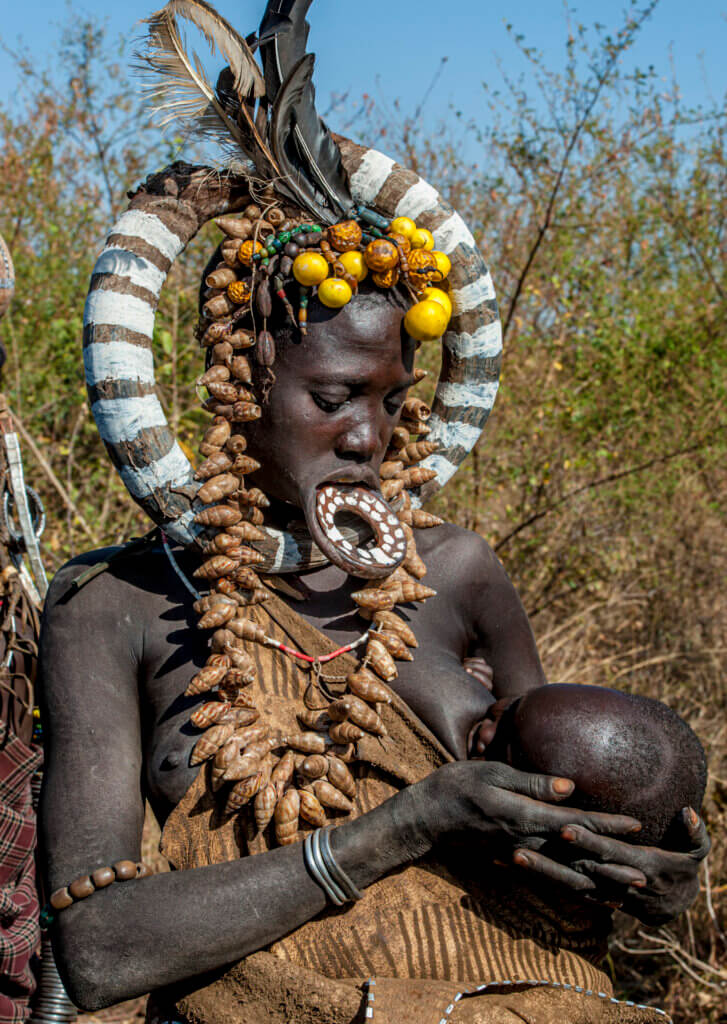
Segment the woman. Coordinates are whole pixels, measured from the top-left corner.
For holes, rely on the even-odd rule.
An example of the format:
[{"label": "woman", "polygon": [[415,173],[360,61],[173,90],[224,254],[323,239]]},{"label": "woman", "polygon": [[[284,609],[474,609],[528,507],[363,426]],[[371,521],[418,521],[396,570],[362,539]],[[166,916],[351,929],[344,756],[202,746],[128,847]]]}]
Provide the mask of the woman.
[{"label": "woman", "polygon": [[[97,552],[71,563],[56,576],[47,608],[43,647],[45,712],[49,736],[43,826],[59,962],[75,1001],[92,1009],[155,988],[149,1019],[271,1021],[430,1020],[503,1020],[505,1011],[546,1020],[649,1020],[656,1012],[616,1006],[598,962],[610,923],[606,900],[649,920],[664,920],[690,904],[707,842],[700,819],[685,808],[683,854],[629,845],[635,819],[558,808],[572,783],[467,760],[468,739],[496,699],[521,693],[544,682],[527,617],[502,568],[482,539],[418,513],[417,500],[449,477],[476,439],[492,403],[499,360],[499,333],[489,277],[467,230],[430,187],[375,153],[330,138],[312,108],[311,59],[305,55],[305,3],[270,4],[259,35],[265,76],[254,70],[244,42],[203,3],[177,3],[151,18],[150,64],[165,77],[179,47],[175,15],[183,13],[215,38],[230,63],[203,106],[226,127],[268,184],[177,165],[149,180],[111,233],[97,268],[86,309],[85,358],[92,407],[103,437],[132,494],[165,530],[158,541],[121,554]],[[206,280],[200,338],[209,355],[203,385],[213,417],[195,478],[157,411],[146,351],[158,292],[174,257],[207,218],[233,209],[244,215],[218,221],[227,236]],[[408,396],[417,342],[443,334],[455,299],[434,415]],[[146,794],[164,828],[163,848],[178,871],[113,885],[136,871]],[[557,853],[560,831],[571,823],[590,830],[583,864]],[[461,667],[470,654],[482,653],[493,669],[493,695]],[[537,893],[543,884],[563,886],[562,911],[555,920]],[[486,992],[452,1010],[459,989],[482,983]],[[445,253],[430,257],[430,226]],[[442,450],[420,446],[428,428]]]}]

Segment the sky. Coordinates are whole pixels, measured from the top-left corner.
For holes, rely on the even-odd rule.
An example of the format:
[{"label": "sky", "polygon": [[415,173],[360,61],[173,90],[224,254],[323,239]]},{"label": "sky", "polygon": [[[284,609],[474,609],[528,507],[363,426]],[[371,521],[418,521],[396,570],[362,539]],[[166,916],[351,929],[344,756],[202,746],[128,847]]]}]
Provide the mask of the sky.
[{"label": "sky", "polygon": [[[379,99],[401,98],[403,111],[411,114],[424,96],[443,57],[449,58],[428,98],[423,116],[432,122],[433,132],[451,104],[469,119],[483,117],[483,80],[496,87],[501,82],[498,60],[516,76],[525,67],[505,27],[507,21],[531,43],[543,51],[550,66],[562,67],[566,26],[566,8],[562,0],[508,0],[500,5],[489,0],[438,0],[366,0],[356,5],[336,0],[315,0],[309,16],[312,26],[309,48],[318,53],[316,80],[320,111],[325,111],[332,93],[350,93],[352,106],[366,91]],[[667,82],[673,61],[685,104],[694,105],[724,97],[727,92],[727,0],[661,0],[626,61],[645,68],[652,63]],[[111,32],[133,40],[141,31],[138,21],[162,5],[161,0],[129,0],[112,4],[81,0],[70,5],[64,0],[1,0],[0,38],[11,47],[20,39],[32,44],[39,62],[52,60],[53,43],[70,10],[95,14],[106,19]],[[258,26],[265,0],[216,0],[217,10],[245,34]],[[589,25],[599,20],[616,29],[625,4],[604,0],[580,0],[569,5],[577,11],[577,19]],[[12,97],[16,83],[15,71],[6,55],[0,49],[0,97]],[[334,115],[331,119],[333,127],[343,128]]]}]

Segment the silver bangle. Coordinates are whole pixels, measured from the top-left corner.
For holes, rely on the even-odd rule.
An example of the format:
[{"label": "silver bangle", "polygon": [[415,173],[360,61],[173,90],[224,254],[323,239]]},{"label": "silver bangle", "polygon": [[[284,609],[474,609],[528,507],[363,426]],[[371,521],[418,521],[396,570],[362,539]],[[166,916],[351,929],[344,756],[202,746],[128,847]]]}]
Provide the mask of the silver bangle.
[{"label": "silver bangle", "polygon": [[333,880],[344,893],[349,901],[358,901],[363,897],[363,893],[358,889],[346,874],[335,859],[330,844],[330,838],[329,834],[331,830],[330,826],[319,830],[320,834],[319,840],[320,848],[324,861]]},{"label": "silver bangle", "polygon": [[304,862],[309,873],[314,880],[323,890],[328,900],[338,906],[342,906],[346,901],[346,895],[336,884],[331,877],[321,855],[318,840],[319,828],[306,837],[303,844]]}]

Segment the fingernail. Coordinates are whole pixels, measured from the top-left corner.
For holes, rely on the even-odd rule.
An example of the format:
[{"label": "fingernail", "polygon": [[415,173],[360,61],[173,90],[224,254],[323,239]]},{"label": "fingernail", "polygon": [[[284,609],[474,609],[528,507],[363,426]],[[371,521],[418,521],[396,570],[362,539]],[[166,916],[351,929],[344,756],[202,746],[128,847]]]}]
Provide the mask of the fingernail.
[{"label": "fingernail", "polygon": [[645,880],[635,880],[630,884],[634,887],[639,888],[643,888],[647,885]]},{"label": "fingernail", "polygon": [[628,830],[629,834],[639,833],[642,829],[641,823],[637,823]]},{"label": "fingernail", "polygon": [[695,811],[695,810],[690,807],[688,810],[688,817],[689,823],[692,828],[696,828],[699,823],[699,817]]},{"label": "fingernail", "polygon": [[526,867],[530,866],[530,861],[523,853],[516,852],[513,857],[513,862],[517,865],[521,866]]},{"label": "fingernail", "polygon": [[561,831],[561,836],[564,840],[569,841],[574,841],[577,837],[575,832],[572,828],[568,827],[564,827]]},{"label": "fingernail", "polygon": [[571,780],[563,778],[556,778],[553,782],[553,788],[556,793],[564,795],[570,794],[573,791],[574,785]]}]

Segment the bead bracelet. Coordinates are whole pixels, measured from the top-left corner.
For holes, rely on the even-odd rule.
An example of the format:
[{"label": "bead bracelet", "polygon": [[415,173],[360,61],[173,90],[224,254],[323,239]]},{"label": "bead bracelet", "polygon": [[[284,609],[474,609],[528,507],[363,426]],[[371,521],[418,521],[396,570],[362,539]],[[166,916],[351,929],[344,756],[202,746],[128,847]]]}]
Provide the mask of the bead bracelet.
[{"label": "bead bracelet", "polygon": [[81,875],[67,886],[55,890],[51,895],[49,901],[42,909],[40,915],[41,928],[47,929],[54,923],[59,912],[91,895],[96,891],[107,887],[117,881],[121,882],[148,877],[154,873],[151,867],[142,862],[134,862],[130,860],[120,860],[113,865],[99,868],[89,875]]}]

